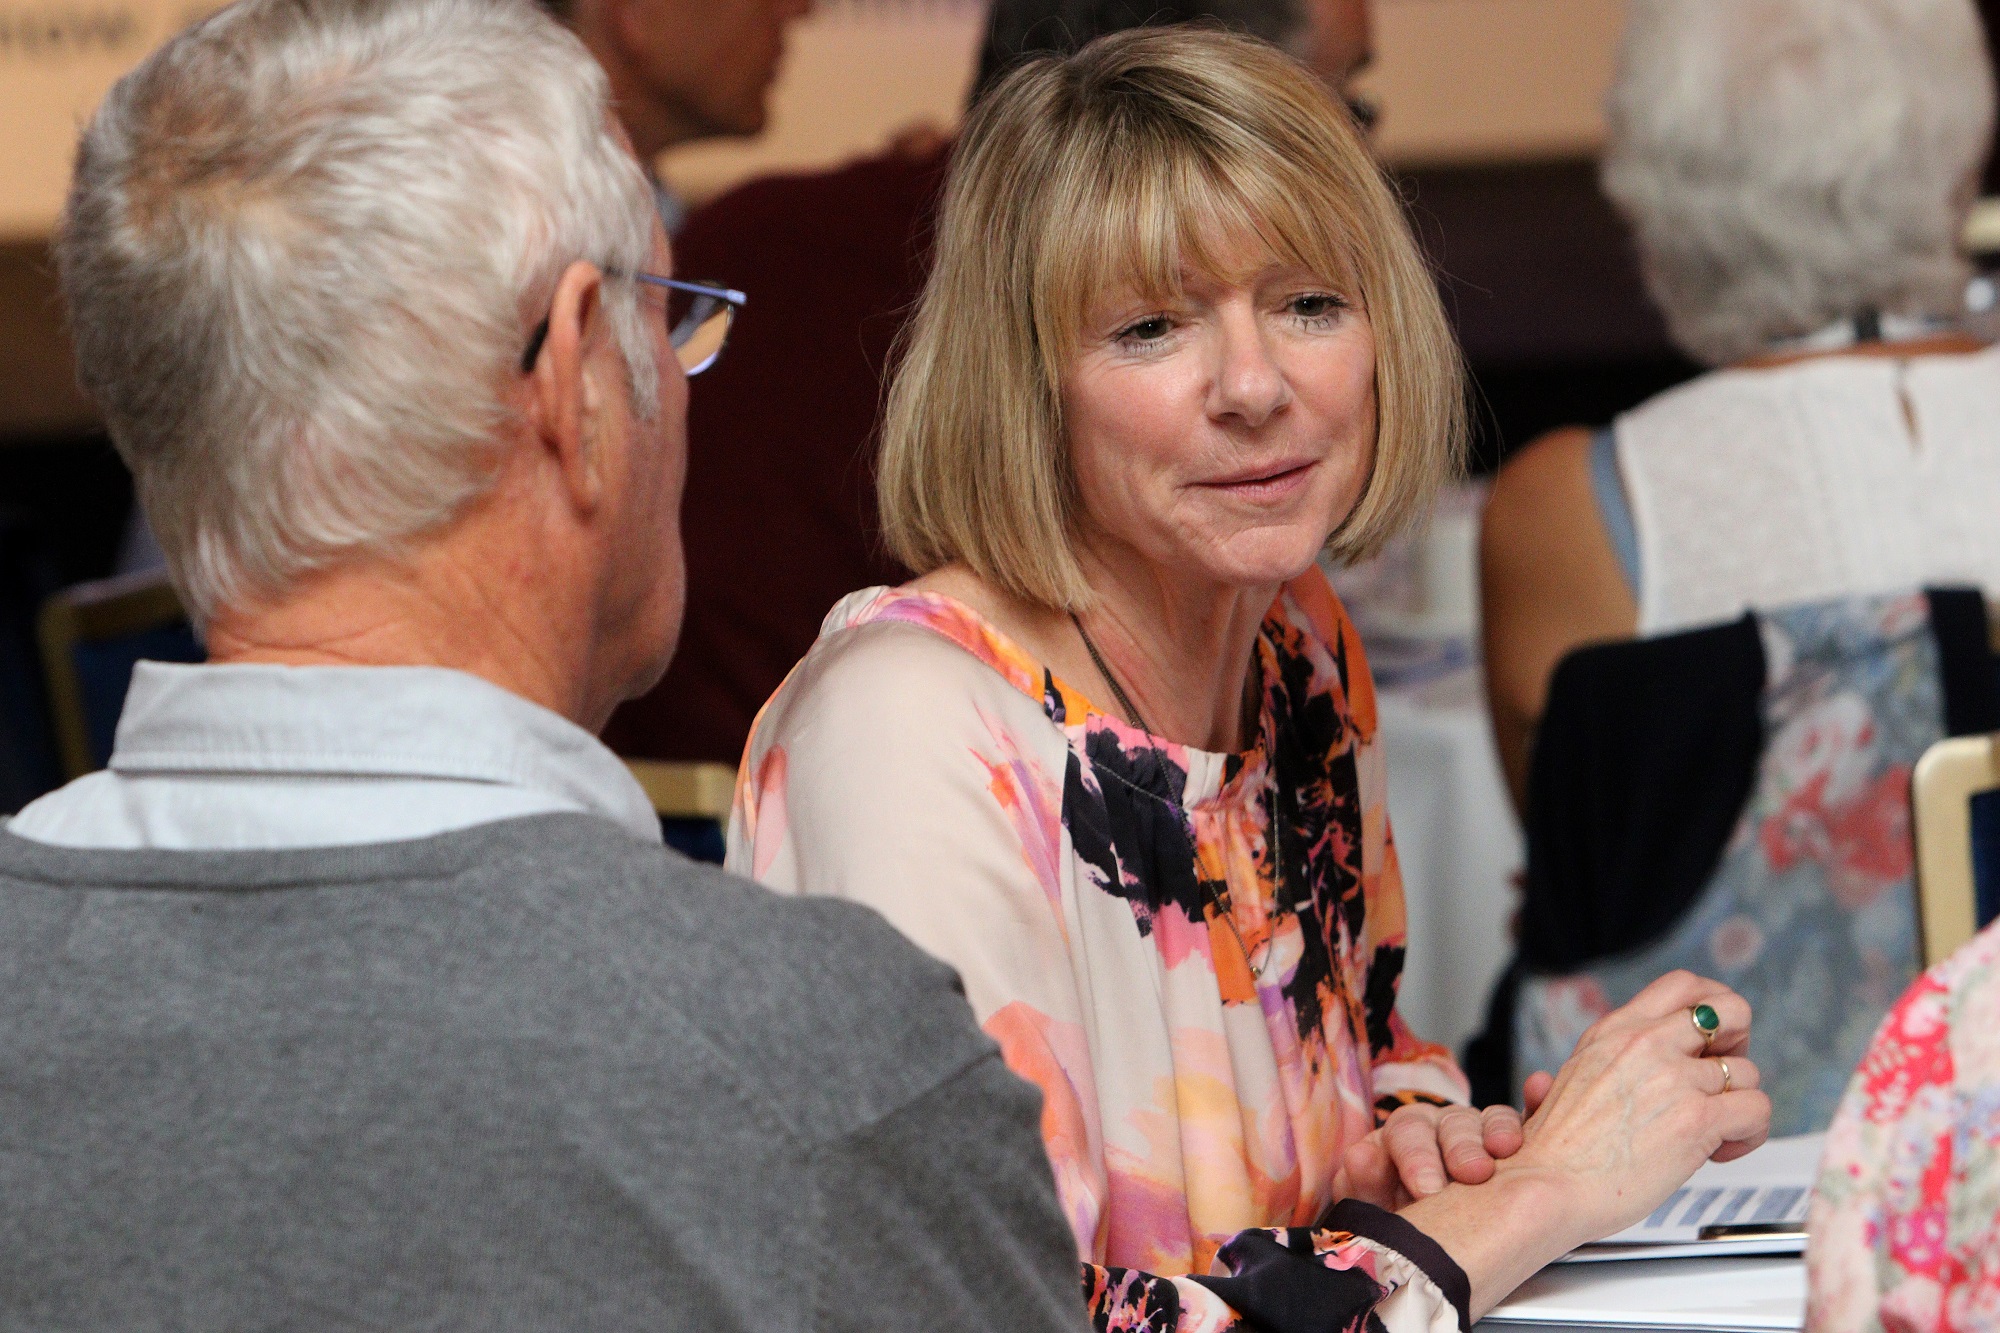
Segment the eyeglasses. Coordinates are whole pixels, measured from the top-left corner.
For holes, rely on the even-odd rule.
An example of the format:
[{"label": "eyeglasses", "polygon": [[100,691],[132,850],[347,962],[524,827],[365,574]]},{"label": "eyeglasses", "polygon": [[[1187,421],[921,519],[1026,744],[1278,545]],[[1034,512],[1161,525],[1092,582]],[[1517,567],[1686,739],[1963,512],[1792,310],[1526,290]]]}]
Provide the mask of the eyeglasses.
[{"label": "eyeglasses", "polygon": [[[692,378],[714,365],[724,348],[736,311],[748,303],[744,293],[715,284],[680,281],[642,272],[631,275],[636,281],[667,290],[665,319],[670,343],[686,375]],[[532,331],[519,366],[523,375],[532,372],[549,331],[549,319],[545,316]]]}]

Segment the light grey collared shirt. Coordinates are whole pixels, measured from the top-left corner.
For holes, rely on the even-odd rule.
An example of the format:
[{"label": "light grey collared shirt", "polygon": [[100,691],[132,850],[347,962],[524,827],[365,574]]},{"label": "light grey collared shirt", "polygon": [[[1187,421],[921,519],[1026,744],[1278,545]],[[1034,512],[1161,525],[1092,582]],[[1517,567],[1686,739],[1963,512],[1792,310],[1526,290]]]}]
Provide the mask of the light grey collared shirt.
[{"label": "light grey collared shirt", "polygon": [[255,664],[189,666],[142,662],[135,672],[107,770],[86,776],[32,803],[6,824],[9,832],[35,841],[73,847],[214,850],[350,845],[414,839],[525,815],[575,811],[603,816],[643,841],[660,842],[660,828],[647,797],[621,761],[588,732],[552,712],[469,673],[434,667],[301,667]]}]

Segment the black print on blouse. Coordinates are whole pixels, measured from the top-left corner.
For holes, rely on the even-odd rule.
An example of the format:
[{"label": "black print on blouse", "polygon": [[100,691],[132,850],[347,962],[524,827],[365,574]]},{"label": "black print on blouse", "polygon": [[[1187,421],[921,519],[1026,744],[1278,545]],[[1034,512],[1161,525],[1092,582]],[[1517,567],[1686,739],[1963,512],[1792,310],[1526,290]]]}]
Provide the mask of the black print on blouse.
[{"label": "black print on blouse", "polygon": [[1388,1049],[1392,1043],[1389,1021],[1396,1001],[1396,988],[1405,960],[1405,947],[1384,945],[1377,948],[1369,968],[1364,991],[1368,1041],[1371,1051],[1379,1053]]},{"label": "black print on blouse", "polygon": [[[1298,915],[1302,931],[1320,947],[1306,949],[1284,992],[1296,1012],[1301,1038],[1322,1027],[1326,999],[1349,993],[1336,972],[1364,936],[1366,903],[1361,875],[1362,816],[1354,736],[1332,693],[1313,690],[1313,664],[1287,630],[1271,632],[1276,681],[1269,682],[1271,730],[1267,742],[1278,799],[1276,834],[1288,872],[1278,905]],[[1372,1052],[1388,1048],[1394,977],[1400,973],[1399,952],[1388,973],[1391,987],[1388,1002],[1378,1006],[1371,976],[1359,1019]],[[1345,636],[1328,645],[1342,682],[1349,676]],[[1386,960],[1377,957],[1374,971]]]},{"label": "black print on blouse", "polygon": [[1171,1280],[1124,1268],[1102,1267],[1086,1264],[1083,1268],[1083,1291],[1087,1307],[1092,1311],[1093,1333],[1174,1333],[1180,1323],[1180,1294]]},{"label": "black print on blouse", "polygon": [[1212,1290],[1239,1315],[1243,1327],[1258,1330],[1311,1330],[1337,1333],[1384,1333],[1385,1327],[1374,1310],[1391,1290],[1361,1269],[1332,1267],[1320,1262],[1313,1249],[1312,1232],[1293,1227],[1274,1235],[1261,1231],[1244,1231],[1227,1244],[1221,1257],[1231,1276],[1194,1276],[1191,1280]]},{"label": "black print on blouse", "polygon": [[[1362,818],[1354,737],[1333,692],[1314,689],[1314,664],[1291,626],[1275,621],[1264,627],[1276,678],[1266,680],[1265,743],[1277,796],[1271,834],[1286,872],[1276,910],[1296,915],[1309,943],[1284,987],[1303,1040],[1322,1029],[1327,1000],[1351,993],[1338,974],[1364,937],[1366,905],[1361,876]],[[1140,933],[1150,935],[1159,911],[1172,904],[1193,920],[1204,920],[1213,900],[1228,904],[1226,883],[1199,879],[1185,806],[1186,772],[1151,745],[1127,751],[1107,728],[1087,735],[1082,760],[1072,749],[1065,774],[1064,817],[1074,847],[1104,890],[1132,904]],[[1396,982],[1403,967],[1401,948],[1378,949],[1360,983],[1362,1012],[1344,1016],[1375,1053],[1388,1048]],[[1348,678],[1348,646],[1344,635],[1327,646],[1340,680]],[[1065,721],[1061,699],[1052,677],[1045,680],[1045,707],[1054,722]],[[1236,777],[1241,761],[1231,757],[1225,781]],[[1085,781],[1084,760],[1095,782]]]},{"label": "black print on blouse", "polygon": [[1065,780],[1064,815],[1076,853],[1096,871],[1101,889],[1132,904],[1141,934],[1150,935],[1159,912],[1171,903],[1194,920],[1201,920],[1206,899],[1195,871],[1195,853],[1183,806],[1187,776],[1185,770],[1151,745],[1127,752],[1109,730],[1094,730],[1085,737],[1085,751],[1097,789],[1087,784],[1075,749],[1070,751]]}]

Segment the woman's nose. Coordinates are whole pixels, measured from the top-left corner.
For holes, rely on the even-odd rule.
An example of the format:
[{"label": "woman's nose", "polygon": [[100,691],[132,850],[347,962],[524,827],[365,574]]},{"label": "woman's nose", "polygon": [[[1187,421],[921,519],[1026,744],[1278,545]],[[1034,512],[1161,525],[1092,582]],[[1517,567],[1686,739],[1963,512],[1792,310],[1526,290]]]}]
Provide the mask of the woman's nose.
[{"label": "woman's nose", "polygon": [[1252,427],[1262,424],[1291,401],[1292,391],[1288,380],[1255,320],[1222,322],[1216,365],[1210,393],[1211,416],[1235,418]]}]

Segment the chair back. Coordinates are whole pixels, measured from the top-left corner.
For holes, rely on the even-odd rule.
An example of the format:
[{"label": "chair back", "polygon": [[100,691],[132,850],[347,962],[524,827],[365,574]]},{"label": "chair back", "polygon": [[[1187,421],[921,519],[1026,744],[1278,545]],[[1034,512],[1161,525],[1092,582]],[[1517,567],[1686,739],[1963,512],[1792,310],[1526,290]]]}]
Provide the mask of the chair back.
[{"label": "chair back", "polygon": [[662,818],[705,818],[726,820],[732,807],[737,774],[733,768],[719,763],[665,761],[629,758],[624,761]]},{"label": "chair back", "polygon": [[712,762],[686,762],[626,758],[626,764],[647,795],[662,823],[663,835],[668,844],[693,859],[719,864],[723,860],[725,847],[724,831],[733,803],[737,772],[731,766]]},{"label": "chair back", "polygon": [[[1666,921],[1563,967],[1536,968],[1524,908],[1523,968],[1512,1005],[1514,1074],[1557,1067],[1589,1024],[1670,969],[1683,968],[1719,979],[1749,998],[1757,1014],[1756,1056],[1774,1111],[1774,1134],[1823,1130],[1881,1017],[1925,965],[1911,833],[1913,772],[1947,731],[1986,730],[1993,712],[1993,684],[1984,623],[1964,624],[1965,604],[1983,611],[1974,593],[1933,592],[1846,599],[1756,614],[1763,683],[1755,701],[1760,735],[1738,814],[1714,843],[1713,861]],[[1630,888],[1599,873],[1571,886],[1580,911],[1595,897],[1616,897]],[[1539,858],[1564,852],[1537,842],[1531,800],[1528,891],[1535,893]],[[1666,798],[1658,788],[1635,781],[1626,797],[1635,810]],[[1983,707],[1971,708],[1958,690],[1983,690]],[[1970,844],[1961,800],[1958,848]]]},{"label": "chair back", "polygon": [[1943,739],[1927,749],[1913,773],[1913,808],[1920,918],[1925,966],[1935,966],[1965,944],[1993,914],[1990,905],[1982,912],[1982,900],[1989,904],[1995,895],[1991,872],[1980,875],[1980,850],[1995,851],[2000,799],[1979,800],[1982,794],[2000,792],[2000,734]]},{"label": "chair back", "polygon": [[76,585],[58,592],[44,601],[37,625],[47,695],[58,755],[67,780],[76,778],[106,765],[132,673],[139,659],[196,663],[206,658],[178,598],[163,574],[149,571]]}]

